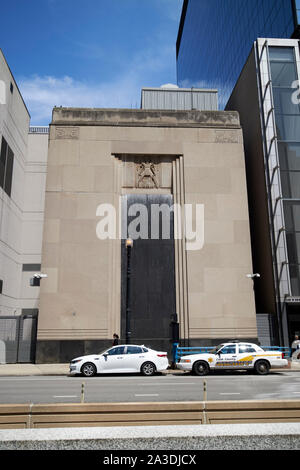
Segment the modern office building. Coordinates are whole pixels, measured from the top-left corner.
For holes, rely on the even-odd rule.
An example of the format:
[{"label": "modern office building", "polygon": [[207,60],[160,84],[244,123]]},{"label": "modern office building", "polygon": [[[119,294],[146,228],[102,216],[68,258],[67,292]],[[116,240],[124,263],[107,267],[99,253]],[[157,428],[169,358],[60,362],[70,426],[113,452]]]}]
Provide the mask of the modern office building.
[{"label": "modern office building", "polygon": [[[237,112],[225,111],[54,108],[50,131],[45,206],[45,218],[42,255],[42,272],[49,276],[41,281],[37,343],[37,362],[65,362],[76,356],[101,350],[111,345],[113,333],[118,333],[125,342],[129,332],[131,342],[170,352],[173,339],[172,324],[178,319],[180,344],[213,345],[223,340],[235,338],[257,340],[255,307],[252,280],[246,276],[252,273],[251,248],[242,134]],[[126,244],[127,239],[133,239],[133,246]]]},{"label": "modern office building", "polygon": [[298,206],[299,190],[299,148],[300,137],[299,104],[291,101],[292,97],[296,100],[299,75],[300,0],[214,0],[208,1],[184,0],[177,42],[177,75],[179,85],[218,88],[220,109],[237,110],[240,114],[244,137],[252,248],[254,271],[261,276],[253,279],[255,292],[259,339],[265,344],[283,344],[288,347],[295,332],[300,332],[299,301],[299,220]]},{"label": "modern office building", "polygon": [[219,93],[219,109],[224,109],[249,54],[254,41],[259,37],[276,38],[288,38],[299,37],[300,9],[300,0],[184,0],[177,41],[177,82],[180,87],[192,87],[217,89]]},{"label": "modern office building", "polygon": [[48,128],[29,128],[30,122],[30,117],[19,90],[3,54],[0,49],[0,344],[0,362],[28,362],[34,359],[34,351],[32,344],[32,334],[36,336],[35,328],[39,298],[39,287],[30,288],[30,279],[36,271],[40,272],[41,258],[44,200],[48,142]]},{"label": "modern office building", "polygon": [[255,279],[256,309],[259,314],[265,313],[270,315],[258,315],[258,327],[273,339],[273,344],[279,343],[289,346],[295,333],[300,333],[300,90],[299,86],[300,74],[299,40],[275,39],[257,39],[253,47],[226,107],[239,112],[244,138],[251,232],[254,272],[260,273],[260,278]]}]

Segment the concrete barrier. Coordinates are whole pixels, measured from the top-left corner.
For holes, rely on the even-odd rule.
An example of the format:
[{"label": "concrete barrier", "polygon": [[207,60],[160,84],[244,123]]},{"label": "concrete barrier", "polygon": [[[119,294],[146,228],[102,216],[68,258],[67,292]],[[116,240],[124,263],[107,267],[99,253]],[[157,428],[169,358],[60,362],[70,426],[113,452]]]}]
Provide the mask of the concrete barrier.
[{"label": "concrete barrier", "polygon": [[[199,451],[210,450],[300,450],[300,423],[264,423],[249,424],[204,425],[116,427],[57,429],[0,430],[0,450],[62,450],[92,450],[105,451],[94,454],[98,465],[105,462],[104,459],[110,459],[117,455],[124,455],[129,456],[133,455],[144,460],[143,464],[153,462],[159,451],[171,451],[176,450],[184,454],[197,456],[197,464],[203,463],[203,454]],[[141,454],[136,453],[122,454],[121,450],[130,450],[145,451]],[[139,467],[133,464],[126,467],[128,468]],[[90,453],[87,459],[90,463]],[[118,451],[114,455],[113,450]],[[166,463],[165,458],[161,462]],[[137,464],[141,463],[137,459]]]},{"label": "concrete barrier", "polygon": [[260,401],[216,401],[141,403],[86,403],[68,404],[0,405],[0,429],[80,427],[138,426],[161,425],[207,425],[235,423],[259,423],[300,422],[300,400],[276,400],[270,401],[262,400]]}]

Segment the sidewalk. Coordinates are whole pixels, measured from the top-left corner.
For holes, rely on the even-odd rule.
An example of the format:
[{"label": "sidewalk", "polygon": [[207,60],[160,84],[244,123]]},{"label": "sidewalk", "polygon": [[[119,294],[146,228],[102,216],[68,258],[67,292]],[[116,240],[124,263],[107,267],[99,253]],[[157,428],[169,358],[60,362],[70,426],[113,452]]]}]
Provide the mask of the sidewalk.
[{"label": "sidewalk", "polygon": [[[45,375],[50,376],[69,375],[69,363],[65,364],[27,364],[0,364],[0,376],[38,376]],[[187,372],[179,370],[169,369],[161,373],[166,374],[183,374]],[[300,371],[300,365],[299,368]]]},{"label": "sidewalk", "polygon": [[[69,375],[69,364],[29,364],[0,364],[0,376],[39,376],[46,375],[48,376]],[[286,368],[276,369],[276,371],[280,372],[291,371],[300,371],[300,361],[289,361],[289,367]],[[165,374],[186,374],[186,372],[174,369],[169,369],[162,373]],[[275,371],[273,368],[272,371]]]}]

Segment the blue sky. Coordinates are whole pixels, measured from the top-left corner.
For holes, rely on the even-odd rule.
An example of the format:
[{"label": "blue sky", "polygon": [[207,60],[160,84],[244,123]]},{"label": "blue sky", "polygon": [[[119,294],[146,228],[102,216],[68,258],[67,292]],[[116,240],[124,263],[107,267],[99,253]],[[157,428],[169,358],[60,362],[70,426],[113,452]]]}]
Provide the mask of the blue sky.
[{"label": "blue sky", "polygon": [[49,125],[53,106],[107,107],[122,107],[135,108],[140,106],[140,93],[142,87],[156,87],[166,83],[176,83],[176,41],[183,0],[12,0],[1,3],[1,13],[0,46],[13,73],[31,115],[31,125]]}]

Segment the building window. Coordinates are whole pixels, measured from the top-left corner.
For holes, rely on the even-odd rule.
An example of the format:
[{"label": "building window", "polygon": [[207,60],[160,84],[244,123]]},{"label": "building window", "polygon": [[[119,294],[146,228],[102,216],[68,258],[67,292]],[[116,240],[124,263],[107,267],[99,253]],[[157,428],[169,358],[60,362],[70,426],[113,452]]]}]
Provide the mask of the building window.
[{"label": "building window", "polygon": [[295,92],[293,85],[298,78],[295,59],[294,48],[286,47],[270,47],[270,60],[273,94],[276,120],[277,134],[279,141],[295,141],[299,140],[300,117],[300,107],[299,103],[295,103],[293,99],[293,95]]},{"label": "building window", "polygon": [[284,209],[285,221],[286,235],[290,275],[292,295],[296,296],[300,296],[300,201],[284,200]]},{"label": "building window", "polygon": [[298,79],[294,48],[292,47],[270,47],[269,51],[276,126],[278,141],[278,151],[280,167],[281,185],[283,199],[287,249],[292,296],[300,296],[300,136],[299,132],[300,126],[300,104],[292,98],[295,91],[293,85]]},{"label": "building window", "polygon": [[23,264],[22,267],[22,271],[25,272],[40,272],[41,270],[41,264]]},{"label": "building window", "polygon": [[11,196],[12,179],[13,171],[14,154],[9,146],[6,141],[4,137],[2,137],[1,147],[0,154],[0,185],[9,196]]},{"label": "building window", "polygon": [[297,79],[296,63],[295,62],[294,47],[269,47],[269,54],[271,65],[272,85],[276,87],[291,87],[292,82]]},{"label": "building window", "polygon": [[297,16],[298,24],[300,24],[300,0],[296,0],[296,8]]},{"label": "building window", "polygon": [[278,142],[278,149],[280,166],[281,174],[281,180],[282,192],[283,198],[288,199],[300,199],[300,142]]}]

